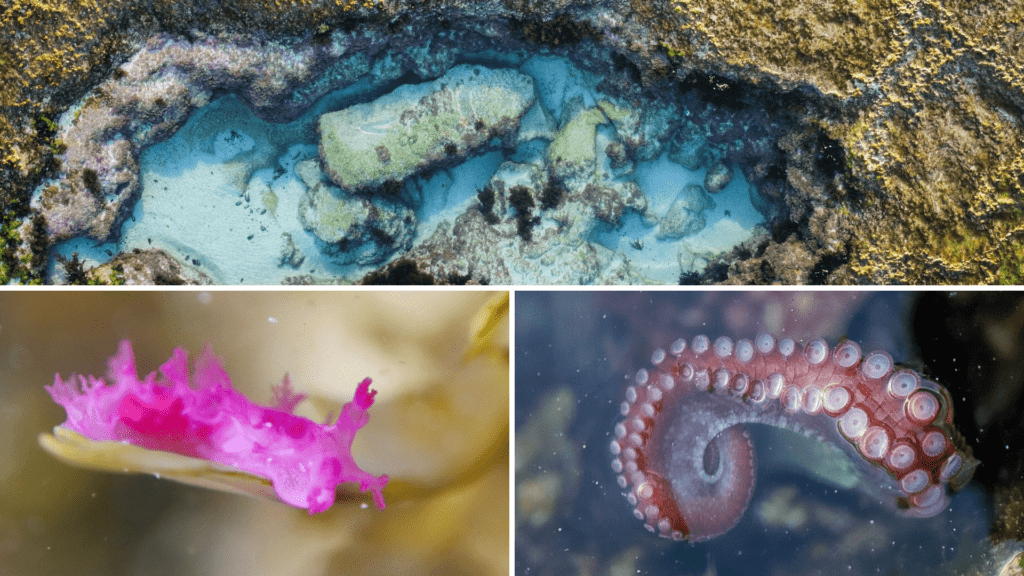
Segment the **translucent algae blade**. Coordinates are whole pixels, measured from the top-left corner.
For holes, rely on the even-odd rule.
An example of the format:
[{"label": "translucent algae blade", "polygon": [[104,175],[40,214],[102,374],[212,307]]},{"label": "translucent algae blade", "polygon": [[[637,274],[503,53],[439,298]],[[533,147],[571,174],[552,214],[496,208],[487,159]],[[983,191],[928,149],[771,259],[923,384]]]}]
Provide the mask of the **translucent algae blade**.
[{"label": "translucent algae blade", "polygon": [[143,381],[138,378],[130,342],[122,341],[116,354],[108,360],[109,384],[101,378],[76,376],[63,380],[57,374],[53,385],[46,387],[52,398],[66,410],[68,418],[52,435],[41,435],[40,444],[52,454],[70,463],[106,470],[154,473],[195,485],[268,497],[317,513],[333,506],[337,486],[344,482],[358,482],[362,491],[370,491],[378,507],[384,509],[383,489],[389,477],[371,475],[358,467],[349,451],[356,432],[367,423],[376,392],[370,389],[369,377],[358,384],[353,401],[345,404],[336,422],[320,424],[290,413],[304,397],[293,391],[287,378],[274,392],[276,407],[259,406],[235,390],[220,361],[207,348],[199,358],[190,379],[186,351],[177,348],[158,374],[150,373]]},{"label": "translucent algae blade", "polygon": [[171,452],[145,449],[135,445],[118,442],[97,442],[63,427],[56,427],[53,434],[40,434],[39,443],[50,454],[69,464],[100,471],[155,474],[159,477],[211,489],[279,501],[271,483],[267,479],[223,466],[211,461],[185,456]]}]

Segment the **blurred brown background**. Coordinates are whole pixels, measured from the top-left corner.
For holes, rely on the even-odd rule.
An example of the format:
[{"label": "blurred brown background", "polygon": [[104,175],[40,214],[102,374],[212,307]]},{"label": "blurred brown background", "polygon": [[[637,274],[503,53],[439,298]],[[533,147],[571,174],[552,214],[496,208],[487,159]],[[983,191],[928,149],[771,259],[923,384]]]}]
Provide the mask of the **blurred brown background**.
[{"label": "blurred brown background", "polygon": [[[497,294],[486,292],[4,292],[0,300],[0,575],[43,574],[246,574],[505,574],[508,570],[508,319],[503,319],[480,353],[468,358],[474,318]],[[357,436],[353,450],[356,461],[367,471],[391,475],[385,512],[361,505],[370,498],[341,503],[317,517],[282,504],[184,486],[149,476],[96,473],[66,466],[38,448],[37,435],[65,421],[64,411],[43,391],[56,372],[104,375],[107,360],[123,337],[133,341],[140,375],[154,370],[180,345],[195,357],[206,343],[222,358],[236,388],[258,403],[270,403],[271,388],[288,371],[297,390],[311,396],[296,412],[320,422],[352,397],[356,382],[369,375],[379,393],[368,424]]]}]

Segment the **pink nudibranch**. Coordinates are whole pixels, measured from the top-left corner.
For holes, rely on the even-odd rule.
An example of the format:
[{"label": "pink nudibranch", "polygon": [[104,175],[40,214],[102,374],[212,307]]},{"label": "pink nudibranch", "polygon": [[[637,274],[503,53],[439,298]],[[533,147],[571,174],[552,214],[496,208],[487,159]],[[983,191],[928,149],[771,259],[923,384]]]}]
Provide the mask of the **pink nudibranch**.
[{"label": "pink nudibranch", "polygon": [[207,347],[196,362],[190,383],[187,352],[179,347],[160,368],[161,379],[154,372],[139,380],[131,344],[123,339],[116,354],[108,359],[109,385],[101,378],[74,375],[63,381],[58,373],[52,386],[45,387],[55,402],[64,407],[68,419],[60,426],[97,442],[117,442],[207,460],[269,480],[280,501],[309,511],[310,515],[324,511],[334,504],[336,487],[342,482],[358,482],[362,491],[370,491],[378,508],[385,508],[382,491],[389,477],[372,475],[360,469],[351,455],[351,445],[357,431],[367,423],[376,391],[368,389],[372,380],[365,378],[357,387],[353,401],[345,404],[336,422],[321,425],[291,412],[306,396],[294,392],[286,375],[282,384],[274,389],[274,408],[257,405],[235,390],[219,359]]}]

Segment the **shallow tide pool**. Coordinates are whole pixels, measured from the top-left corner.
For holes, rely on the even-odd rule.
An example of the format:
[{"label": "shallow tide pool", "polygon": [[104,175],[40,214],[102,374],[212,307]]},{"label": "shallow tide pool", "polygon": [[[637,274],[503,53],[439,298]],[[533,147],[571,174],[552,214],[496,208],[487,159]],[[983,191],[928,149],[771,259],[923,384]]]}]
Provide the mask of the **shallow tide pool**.
[{"label": "shallow tide pool", "polygon": [[[140,158],[141,193],[116,242],[100,244],[80,237],[59,244],[53,251],[68,259],[76,251],[88,267],[101,264],[117,253],[157,247],[223,284],[276,284],[301,275],[316,282],[355,281],[390,260],[403,256],[402,248],[374,262],[347,262],[323,251],[324,246],[299,217],[299,205],[309,186],[295,169],[301,161],[319,162],[317,121],[321,114],[373,99],[366,82],[327,95],[295,121],[280,125],[260,120],[231,94],[193,113],[184,126],[169,139],[143,149]],[[637,161],[631,170],[609,170],[603,150],[616,136],[610,122],[599,128],[594,148],[599,164],[593,179],[608,186],[633,181],[646,197],[648,208],[642,212],[627,209],[618,223],[594,222],[586,239],[594,248],[607,249],[632,266],[635,277],[646,283],[678,283],[680,274],[701,271],[709,260],[751,237],[764,219],[751,203],[749,186],[739,169],[733,168],[734,178],[722,192],[709,195],[711,206],[701,213],[706,225],[681,237],[662,234],[660,222],[685,186],[703,184],[707,167],[691,171],[662,154],[651,161]],[[490,144],[457,164],[416,174],[403,181],[402,204],[415,213],[416,225],[411,247],[427,242],[441,222],[451,228],[456,218],[480,207],[477,194],[509,159],[541,165],[552,134],[526,140],[521,136],[514,151]],[[531,77],[538,92],[536,117],[550,118],[556,132],[572,120],[572,106],[589,110],[607,96],[595,89],[598,79],[561,58],[533,57],[517,68]],[[62,269],[51,257],[51,279],[60,281]],[[552,225],[545,211],[537,211],[539,228]],[[513,283],[537,283],[535,278],[513,278]]]}]

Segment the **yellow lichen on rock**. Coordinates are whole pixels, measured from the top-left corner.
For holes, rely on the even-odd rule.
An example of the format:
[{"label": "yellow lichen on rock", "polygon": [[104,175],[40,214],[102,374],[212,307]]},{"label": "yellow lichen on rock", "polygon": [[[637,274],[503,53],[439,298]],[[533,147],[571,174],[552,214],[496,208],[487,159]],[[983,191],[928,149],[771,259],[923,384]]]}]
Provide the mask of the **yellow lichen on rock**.
[{"label": "yellow lichen on rock", "polygon": [[662,42],[671,56],[708,65],[741,78],[770,80],[785,88],[804,84],[832,97],[842,113],[821,124],[824,131],[840,141],[847,153],[847,166],[864,199],[844,216],[854,221],[852,228],[861,231],[852,243],[850,266],[855,277],[874,282],[993,282],[1006,237],[1013,237],[1019,220],[1014,214],[1024,206],[1024,173],[1021,147],[1024,137],[1019,112],[1024,103],[1023,35],[1024,5],[1009,0],[981,5],[963,0],[900,0],[801,2],[671,0],[671,10],[660,19],[677,23],[675,32],[666,30]]},{"label": "yellow lichen on rock", "polygon": [[713,0],[672,0],[673,12],[666,18],[679,20],[677,40],[671,42],[679,53],[694,54],[705,50],[727,67],[755,66],[786,84],[814,84],[821,92],[850,97],[857,89],[852,79],[875,76],[886,63],[895,60],[900,50],[896,16],[900,7],[909,3],[889,0],[806,2],[791,0],[770,3],[751,0],[724,2]]},{"label": "yellow lichen on rock", "polygon": [[[1021,185],[1024,180],[1024,159],[1019,143],[1024,141],[1024,126],[1004,109],[1010,105],[983,78],[962,73],[967,64],[979,58],[963,30],[947,21],[948,12],[929,3],[936,13],[913,22],[918,43],[891,73],[892,80],[886,88],[890,103],[867,109],[863,121],[874,128],[858,134],[850,131],[844,144],[853,149],[874,151],[863,160],[865,171],[875,176],[882,185],[874,194],[888,209],[902,214],[902,218],[865,218],[862,224],[868,234],[855,247],[853,271],[875,281],[942,282],[995,282],[995,262],[1008,247],[1004,239],[1020,226],[1015,211],[1024,206]],[[921,254],[916,263],[908,264],[907,254]]]}]

